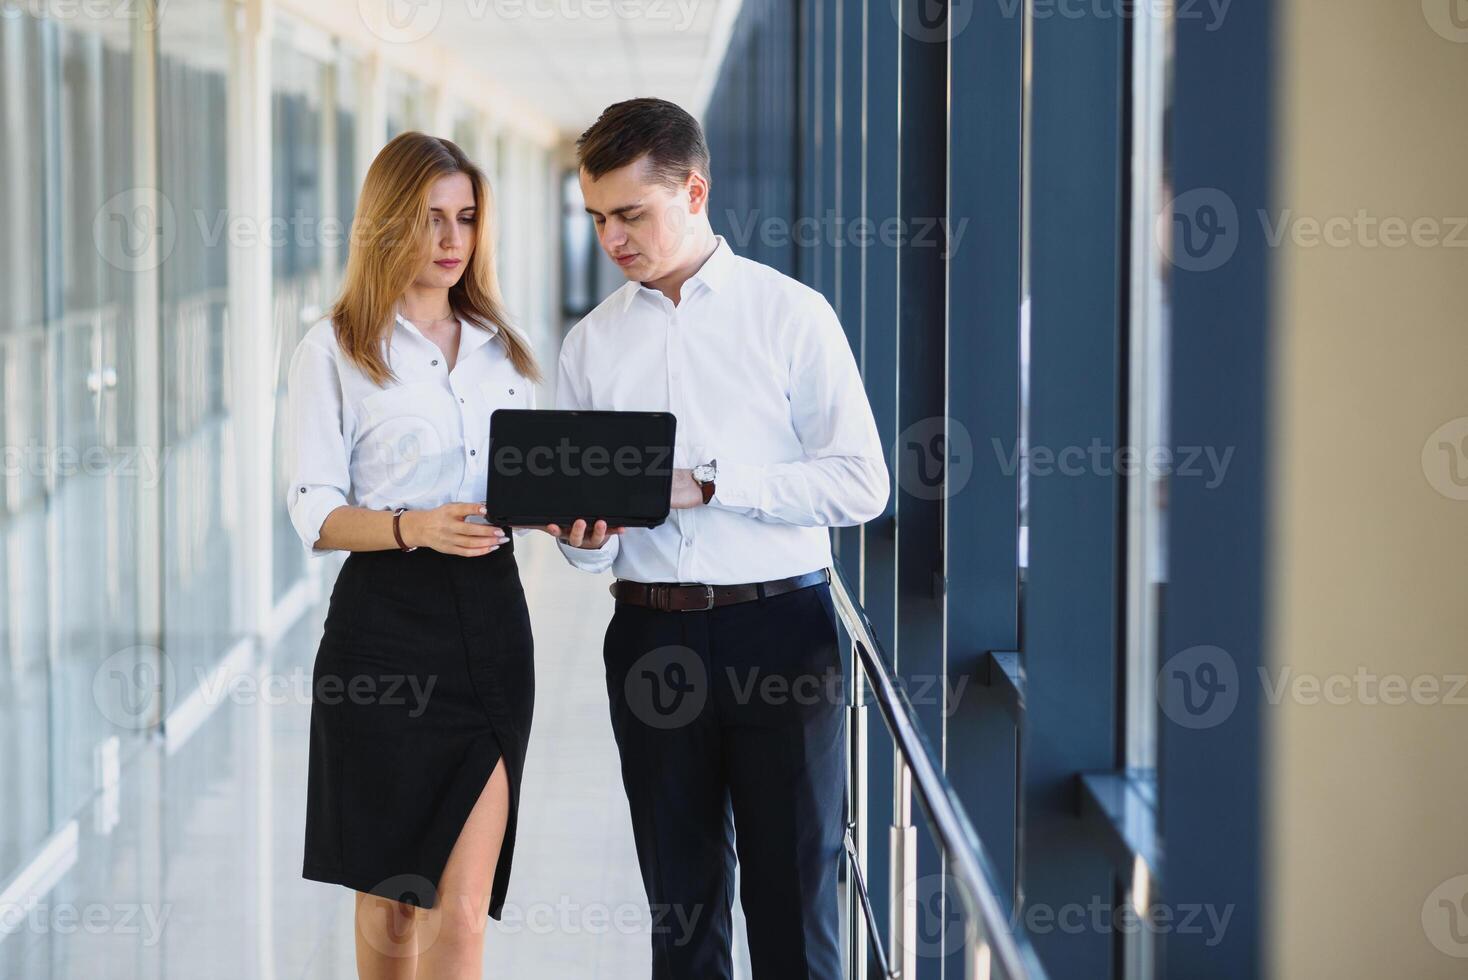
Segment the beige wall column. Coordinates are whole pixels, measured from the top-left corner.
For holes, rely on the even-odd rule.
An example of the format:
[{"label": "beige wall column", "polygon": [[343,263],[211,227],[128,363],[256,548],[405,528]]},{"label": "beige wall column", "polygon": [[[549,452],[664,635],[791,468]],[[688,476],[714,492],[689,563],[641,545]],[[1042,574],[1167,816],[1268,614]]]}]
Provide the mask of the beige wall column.
[{"label": "beige wall column", "polygon": [[359,90],[360,106],[356,137],[357,188],[360,188],[370,164],[385,143],[386,113],[386,97],[384,71],[381,55],[376,52],[367,52],[359,62]]},{"label": "beige wall column", "polygon": [[[268,632],[272,607],[272,518],[276,507],[284,507],[284,500],[276,500],[272,482],[274,390],[274,334],[271,303],[272,281],[271,253],[263,235],[230,248],[229,303],[233,411],[237,435],[240,523],[237,593],[238,625],[244,633],[258,638]],[[262,225],[271,213],[271,0],[234,0],[231,22],[231,56],[228,112],[229,206],[232,216]]]},{"label": "beige wall column", "polygon": [[[132,323],[134,332],[133,351],[134,360],[136,431],[139,447],[164,460],[161,393],[161,329],[159,256],[146,257],[134,275]],[[148,14],[133,21],[133,118],[132,165],[142,193],[151,195],[150,212],[158,215],[158,175],[157,60],[159,23],[154,2],[149,1]],[[137,481],[136,543],[139,643],[162,650],[163,521],[162,516],[164,489],[160,471],[160,479]],[[162,245],[153,235],[148,247],[157,251]]]},{"label": "beige wall column", "polygon": [[1468,121],[1468,28],[1450,0],[1368,3],[1292,0],[1280,8],[1277,213],[1261,217],[1282,237],[1276,250],[1278,334],[1273,399],[1275,621],[1270,648],[1278,652],[1266,685],[1265,738],[1268,790],[1270,975],[1278,977],[1463,977],[1468,970],[1468,692],[1468,318]]}]

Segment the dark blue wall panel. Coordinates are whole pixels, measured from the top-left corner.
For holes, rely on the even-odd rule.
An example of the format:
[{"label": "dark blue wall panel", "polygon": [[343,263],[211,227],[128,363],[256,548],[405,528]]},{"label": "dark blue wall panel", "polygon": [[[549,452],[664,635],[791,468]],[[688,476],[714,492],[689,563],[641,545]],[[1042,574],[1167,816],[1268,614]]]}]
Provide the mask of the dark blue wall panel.
[{"label": "dark blue wall panel", "polygon": [[[744,253],[802,278],[831,299],[857,356],[894,478],[892,506],[869,526],[835,533],[837,556],[918,703],[919,723],[937,746],[1022,923],[1050,921],[1031,936],[1052,977],[1113,977],[1121,936],[1110,927],[1056,928],[1053,918],[1069,909],[1113,908],[1126,866],[1082,812],[1079,775],[1121,768],[1125,482],[1108,468],[1058,469],[1053,457],[1126,444],[1131,18],[1097,14],[1022,16],[1024,5],[892,0],[748,0],[705,118],[714,155],[715,225]],[[1238,447],[1228,488],[1206,491],[1195,482],[1173,489],[1164,655],[1205,641],[1230,646],[1244,671],[1256,663],[1261,642],[1265,275],[1261,244],[1246,238],[1224,273],[1175,274],[1172,431],[1174,443]],[[1174,935],[1159,943],[1165,976],[1244,976],[1257,974],[1259,743],[1256,706],[1245,696],[1228,727],[1198,732],[1163,724],[1159,788],[1167,866],[1154,891],[1174,909],[1189,901],[1235,904],[1223,953]],[[1264,205],[1269,143],[1267,17],[1236,8],[1222,31],[1179,18],[1174,143],[1177,187],[1224,187],[1242,210]],[[1031,299],[1029,565],[1022,594],[1016,557],[1021,303],[1025,31],[1031,34],[1029,191]],[[867,869],[879,920],[886,923],[891,744],[873,714],[868,817],[872,835]],[[1019,650],[1027,675],[1024,705],[988,681],[988,653]],[[936,975],[943,958],[925,921],[920,976]],[[940,871],[924,834],[922,871]],[[959,920],[930,903],[950,930]]]},{"label": "dark blue wall panel", "polygon": [[[1238,698],[1222,723],[1206,725],[1162,724],[1159,786],[1166,867],[1163,890],[1167,904],[1233,912],[1221,941],[1210,947],[1199,934],[1178,932],[1165,937],[1165,976],[1184,979],[1262,976],[1261,927],[1262,706],[1260,685],[1247,683],[1266,662],[1268,427],[1268,383],[1271,325],[1269,249],[1261,222],[1238,223],[1235,252],[1216,269],[1173,269],[1172,438],[1175,445],[1234,452],[1227,479],[1214,488],[1195,478],[1171,483],[1167,603],[1162,654],[1164,661],[1195,646],[1224,651],[1243,683],[1217,696]],[[1271,198],[1273,5],[1236,6],[1216,31],[1195,20],[1178,19],[1173,144],[1175,187],[1181,201],[1217,202],[1223,194],[1242,215],[1276,213]],[[1200,215],[1183,210],[1173,216],[1175,234]],[[1186,661],[1193,671],[1220,666],[1193,657]]]},{"label": "dark blue wall panel", "polygon": [[[946,129],[947,46],[944,10],[929,0],[901,0],[900,11],[899,257],[897,340],[897,440],[893,460],[897,486],[896,513],[897,611],[894,657],[899,675],[907,683],[919,724],[934,747],[944,745],[946,660],[943,613],[943,516],[950,461],[948,449],[939,438],[946,428],[945,334],[946,320],[945,248],[935,230],[946,217],[947,134]],[[937,980],[942,975],[945,929],[954,925],[939,895],[956,902],[944,887],[941,854],[924,839],[918,851],[919,980]]]},{"label": "dark blue wall panel", "polygon": [[729,50],[703,119],[712,157],[711,217],[716,232],[724,235],[737,252],[794,275],[798,265],[791,231],[799,191],[798,177],[801,153],[799,134],[798,50],[800,6],[779,0],[746,0],[732,34]]},{"label": "dark blue wall panel", "polygon": [[960,692],[949,705],[948,740],[956,749],[949,772],[1007,888],[1006,901],[1012,901],[1016,882],[1017,729],[1011,716],[981,682],[988,652],[1018,650],[1018,470],[1009,464],[1019,435],[1019,336],[1021,293],[1021,183],[1023,22],[995,4],[975,4],[967,16],[955,12],[952,30],[949,187],[947,248],[949,252],[947,355],[949,432],[945,446],[954,459],[949,477],[945,532],[949,690]]},{"label": "dark blue wall panel", "polygon": [[1023,743],[1023,881],[1026,915],[1044,915],[1049,926],[1032,930],[1036,948],[1054,977],[1103,978],[1111,974],[1114,933],[1099,928],[1061,929],[1054,924],[1065,909],[1114,904],[1112,867],[1086,834],[1079,818],[1077,773],[1117,767],[1117,704],[1121,595],[1123,487],[1112,471],[1100,467],[1042,464],[1041,459],[1073,460],[1094,442],[1114,448],[1126,440],[1121,417],[1123,242],[1122,160],[1125,153],[1122,77],[1125,22],[1115,17],[1050,17],[1034,20],[1031,159],[1031,339],[1029,521],[1029,564],[1024,613],[1025,659],[1028,683]]}]

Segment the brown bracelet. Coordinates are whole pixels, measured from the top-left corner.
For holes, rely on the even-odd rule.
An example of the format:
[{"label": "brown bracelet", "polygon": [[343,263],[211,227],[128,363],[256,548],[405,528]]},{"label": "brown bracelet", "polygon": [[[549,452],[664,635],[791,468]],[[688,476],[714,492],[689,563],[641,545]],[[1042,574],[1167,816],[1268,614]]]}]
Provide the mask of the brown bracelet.
[{"label": "brown bracelet", "polygon": [[404,552],[410,552],[416,550],[417,546],[410,547],[406,546],[400,530],[400,523],[401,515],[408,509],[404,507],[399,507],[393,513],[393,520],[392,524],[393,532],[397,544],[400,550]]}]

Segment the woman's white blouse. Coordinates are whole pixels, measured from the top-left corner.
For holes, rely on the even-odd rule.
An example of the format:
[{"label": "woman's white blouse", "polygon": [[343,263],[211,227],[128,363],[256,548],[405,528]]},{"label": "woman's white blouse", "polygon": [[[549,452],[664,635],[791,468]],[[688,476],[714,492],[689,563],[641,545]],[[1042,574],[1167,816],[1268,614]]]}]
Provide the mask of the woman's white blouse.
[{"label": "woman's white blouse", "polygon": [[286,451],[292,478],[287,493],[287,511],[309,557],[318,557],[332,550],[315,547],[325,518],[337,506],[349,505],[373,509],[428,509],[452,502],[481,502],[485,499],[490,415],[497,408],[534,408],[533,385],[517,372],[497,335],[461,320],[458,358],[450,371],[440,348],[399,315],[388,339],[387,362],[399,380],[379,388],[339,348],[329,319],[313,325],[294,352],[289,370]]}]

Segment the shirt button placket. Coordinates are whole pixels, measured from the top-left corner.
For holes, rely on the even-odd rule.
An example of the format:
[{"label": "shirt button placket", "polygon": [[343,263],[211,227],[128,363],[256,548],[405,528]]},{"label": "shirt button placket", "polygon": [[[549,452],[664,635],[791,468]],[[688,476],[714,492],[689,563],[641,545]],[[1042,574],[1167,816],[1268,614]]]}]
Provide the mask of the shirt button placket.
[{"label": "shirt button placket", "polygon": [[[680,383],[682,373],[683,351],[678,321],[677,308],[668,309],[666,330],[667,372],[669,399],[669,410],[677,417],[683,417]],[[685,510],[677,513],[676,524],[679,532],[678,577],[680,581],[694,581],[691,525],[694,519],[691,511]]]},{"label": "shirt button placket", "polygon": [[676,412],[677,394],[678,396],[677,384],[679,377],[679,364],[681,347],[677,330],[676,314],[669,314],[667,326],[667,341],[666,345],[669,397],[670,410]]},{"label": "shirt button placket", "polygon": [[[476,451],[469,446],[472,439],[473,433],[467,414],[465,397],[459,393],[459,386],[451,371],[448,376],[448,386],[459,404],[460,434],[464,441],[467,457],[476,457]],[[473,464],[466,461],[464,482],[461,486],[458,495],[458,499],[470,499],[464,496],[473,480]],[[439,363],[435,359],[434,363],[435,367]]]}]

